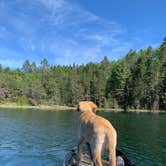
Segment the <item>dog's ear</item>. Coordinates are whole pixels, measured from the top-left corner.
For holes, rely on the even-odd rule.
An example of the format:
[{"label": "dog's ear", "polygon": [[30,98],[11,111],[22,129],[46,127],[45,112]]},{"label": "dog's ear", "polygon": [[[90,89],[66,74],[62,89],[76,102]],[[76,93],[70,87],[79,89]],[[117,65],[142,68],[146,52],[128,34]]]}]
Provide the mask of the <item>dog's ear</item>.
[{"label": "dog's ear", "polygon": [[91,102],[91,107],[93,112],[96,113],[97,109],[97,105],[95,103]]},{"label": "dog's ear", "polygon": [[79,109],[79,104],[77,104],[76,109],[79,113],[80,110]]}]

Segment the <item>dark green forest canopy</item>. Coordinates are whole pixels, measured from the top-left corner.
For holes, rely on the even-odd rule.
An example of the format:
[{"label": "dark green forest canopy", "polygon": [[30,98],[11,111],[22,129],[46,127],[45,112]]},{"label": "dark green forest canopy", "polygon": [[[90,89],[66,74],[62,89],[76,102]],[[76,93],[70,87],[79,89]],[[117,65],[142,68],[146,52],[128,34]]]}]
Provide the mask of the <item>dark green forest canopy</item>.
[{"label": "dark green forest canopy", "polygon": [[0,103],[11,102],[15,102],[19,104],[28,104],[35,105],[44,104],[51,105],[53,104],[74,106],[79,100],[90,100],[96,102],[100,107],[121,108],[126,109],[130,108],[137,109],[166,109],[166,38],[163,42],[156,50],[151,47],[138,51],[130,50],[128,54],[123,58],[117,61],[109,61],[106,56],[100,63],[93,63],[91,62],[85,65],[56,66],[50,66],[47,60],[43,59],[40,66],[36,66],[35,62],[25,61],[22,68],[12,70],[9,68],[4,68],[0,65]]}]

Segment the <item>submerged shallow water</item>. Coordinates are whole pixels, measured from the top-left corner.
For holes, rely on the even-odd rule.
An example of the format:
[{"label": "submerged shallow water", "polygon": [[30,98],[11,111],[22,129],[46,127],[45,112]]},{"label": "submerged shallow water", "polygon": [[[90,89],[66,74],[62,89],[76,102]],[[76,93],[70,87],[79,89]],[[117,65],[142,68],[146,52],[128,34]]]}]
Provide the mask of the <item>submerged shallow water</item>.
[{"label": "submerged shallow water", "polygon": [[[61,166],[66,153],[76,146],[76,142],[78,119],[78,113],[73,111],[44,111],[26,110],[22,111],[18,110],[0,110],[0,165],[3,166],[46,166]],[[166,114],[155,114],[143,113],[139,114],[135,113],[118,113],[100,112],[99,114],[110,120],[117,131],[118,135],[118,148],[124,152],[132,162],[139,166],[149,166],[153,165],[158,166],[162,166],[166,165]]]}]

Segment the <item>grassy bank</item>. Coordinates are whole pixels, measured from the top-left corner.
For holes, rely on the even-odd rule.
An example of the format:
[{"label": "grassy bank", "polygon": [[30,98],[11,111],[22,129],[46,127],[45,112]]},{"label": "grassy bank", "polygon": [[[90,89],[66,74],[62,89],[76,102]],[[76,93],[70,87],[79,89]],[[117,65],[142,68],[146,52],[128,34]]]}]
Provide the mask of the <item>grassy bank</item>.
[{"label": "grassy bank", "polygon": [[126,112],[131,112],[144,113],[166,113],[166,110],[154,110],[140,109],[130,109]]},{"label": "grassy bank", "polygon": [[67,106],[55,105],[40,105],[36,106],[28,105],[19,105],[15,103],[2,103],[4,104],[0,104],[0,108],[11,109],[30,109],[45,110],[55,110],[53,111],[60,110],[73,110],[76,108]]},{"label": "grassy bank", "polygon": [[[22,110],[26,109],[47,110],[45,111],[50,110],[54,111],[63,110],[74,110],[77,108],[73,107],[66,106],[56,105],[40,105],[36,106],[28,105],[20,105],[16,103],[4,103],[2,104],[1,102],[0,107],[0,108],[9,109],[22,109]],[[145,113],[166,113],[166,111],[164,110],[154,110],[138,109],[130,109],[126,111],[127,112]],[[98,108],[98,111],[112,112],[126,112],[123,109],[119,109],[107,108]]]},{"label": "grassy bank", "polygon": [[117,108],[119,109],[107,108],[100,108],[97,110],[101,111],[110,112],[129,112],[144,113],[166,113],[166,110],[154,110],[140,109],[129,109],[126,111],[123,109]]}]

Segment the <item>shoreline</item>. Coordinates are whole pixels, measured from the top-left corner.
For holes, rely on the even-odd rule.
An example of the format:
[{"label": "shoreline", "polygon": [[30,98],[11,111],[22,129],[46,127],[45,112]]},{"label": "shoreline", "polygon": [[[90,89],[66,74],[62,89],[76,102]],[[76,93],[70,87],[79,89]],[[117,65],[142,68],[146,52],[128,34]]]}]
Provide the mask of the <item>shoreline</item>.
[{"label": "shoreline", "polygon": [[52,111],[65,110],[73,110],[76,108],[74,107],[65,106],[57,105],[49,105],[51,106],[47,105],[40,105],[36,106],[28,105],[20,105],[8,103],[4,103],[6,104],[0,104],[0,108],[7,109],[20,109],[24,110],[25,109],[41,110],[50,111],[48,110]]},{"label": "shoreline", "polygon": [[[5,104],[0,104],[0,108],[5,109],[17,109],[21,110],[28,109],[38,110],[49,111],[53,111],[70,110],[76,110],[76,108],[74,107],[58,105],[40,105],[36,106],[28,105],[19,105],[15,103],[3,103]],[[122,109],[106,108],[98,108],[98,111],[103,112],[113,112],[118,113],[118,112],[135,113],[166,113],[166,110],[154,110],[134,109],[130,109],[126,111],[125,111]]]},{"label": "shoreline", "polygon": [[97,110],[107,112],[116,112],[114,113],[118,112],[116,113],[121,112],[123,112],[126,113],[124,112],[129,113],[166,113],[166,110],[155,110],[141,109],[129,109],[126,111],[120,108],[114,109],[116,108],[100,108]]}]

